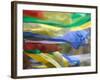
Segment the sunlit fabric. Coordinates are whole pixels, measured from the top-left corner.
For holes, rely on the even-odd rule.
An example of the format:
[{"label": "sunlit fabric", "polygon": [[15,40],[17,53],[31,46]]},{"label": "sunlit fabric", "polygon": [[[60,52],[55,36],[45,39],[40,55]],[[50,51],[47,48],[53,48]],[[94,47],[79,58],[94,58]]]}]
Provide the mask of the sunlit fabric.
[{"label": "sunlit fabric", "polygon": [[[91,15],[90,13],[72,12],[65,12],[51,11],[33,10],[23,10],[23,69],[33,69],[52,68],[60,68],[65,67],[86,66],[90,66],[91,64],[91,56],[90,58],[91,52]],[[34,7],[33,8],[34,10]],[[67,8],[66,9],[67,11]]]}]

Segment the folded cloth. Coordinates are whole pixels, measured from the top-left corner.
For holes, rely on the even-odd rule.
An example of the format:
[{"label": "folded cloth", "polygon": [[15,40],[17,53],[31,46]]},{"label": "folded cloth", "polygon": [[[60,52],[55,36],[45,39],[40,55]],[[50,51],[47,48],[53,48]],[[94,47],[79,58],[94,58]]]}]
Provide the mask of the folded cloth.
[{"label": "folded cloth", "polygon": [[29,51],[28,54],[30,52],[37,53],[33,51],[37,51],[37,49],[38,49],[43,52],[45,53],[57,51],[61,51],[62,49],[59,45],[55,44],[50,44],[36,43],[24,43],[24,47],[23,45],[24,49],[24,50],[28,50]]},{"label": "folded cloth", "polygon": [[68,61],[70,64],[70,66],[79,66],[80,64],[80,60],[78,58],[71,56],[70,56],[66,54],[62,54]]},{"label": "folded cloth", "polygon": [[67,42],[65,40],[58,38],[53,38],[48,36],[35,33],[29,32],[23,32],[23,35],[24,39],[37,40],[44,40],[55,41],[60,42],[58,41]]},{"label": "folded cloth", "polygon": [[74,21],[73,22],[73,23],[68,24],[64,24],[61,22],[54,21],[50,20],[44,20],[32,17],[24,16],[23,18],[23,22],[26,23],[35,23],[44,24],[51,25],[56,27],[65,28],[74,28],[78,26],[80,26],[86,23],[87,22],[91,21],[91,16],[88,14],[79,18]]},{"label": "folded cloth", "polygon": [[73,48],[77,49],[84,44],[89,35],[89,31],[85,30],[82,30],[78,31],[73,31],[68,33],[61,37],[57,37],[64,40],[65,41],[70,43]]},{"label": "folded cloth", "polygon": [[28,39],[37,40],[44,40],[55,41],[60,42],[58,41],[70,43],[73,48],[77,49],[82,45],[84,44],[89,35],[89,31],[85,30],[81,30],[79,31],[73,31],[66,34],[63,35],[65,36],[58,37],[54,37],[54,38],[43,35],[30,32],[25,32],[23,33],[24,39]]}]

